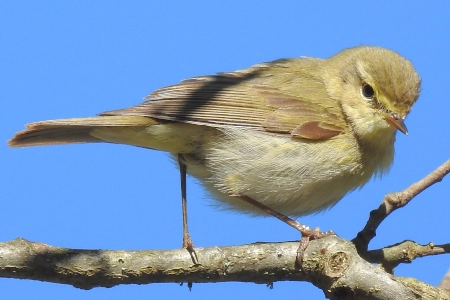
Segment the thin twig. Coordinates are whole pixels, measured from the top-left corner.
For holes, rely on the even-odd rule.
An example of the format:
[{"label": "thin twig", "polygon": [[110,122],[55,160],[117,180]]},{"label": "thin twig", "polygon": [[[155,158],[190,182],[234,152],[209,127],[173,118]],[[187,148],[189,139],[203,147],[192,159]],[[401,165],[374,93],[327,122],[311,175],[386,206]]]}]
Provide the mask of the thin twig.
[{"label": "thin twig", "polygon": [[410,263],[417,258],[450,253],[450,244],[435,245],[433,242],[425,245],[421,245],[413,241],[408,240],[403,242],[399,243],[379,249],[369,251],[364,254],[364,258],[371,263],[379,263],[388,273],[393,273],[393,269],[401,263]]},{"label": "thin twig", "polygon": [[371,211],[369,219],[363,230],[359,232],[357,236],[352,241],[355,245],[361,255],[367,251],[369,242],[376,236],[376,231],[378,227],[388,215],[397,209],[406,205],[417,195],[432,185],[442,180],[450,171],[450,160],[447,161],[424,178],[413,184],[406,189],[395,193],[390,193],[386,195],[378,209]]}]

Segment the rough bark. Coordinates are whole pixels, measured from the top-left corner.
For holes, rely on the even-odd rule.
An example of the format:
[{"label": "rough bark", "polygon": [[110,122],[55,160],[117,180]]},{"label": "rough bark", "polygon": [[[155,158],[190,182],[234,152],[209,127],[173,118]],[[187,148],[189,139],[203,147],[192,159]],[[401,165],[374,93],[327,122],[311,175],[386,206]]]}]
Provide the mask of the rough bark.
[{"label": "rough bark", "polygon": [[60,248],[38,243],[30,242],[20,238],[9,242],[0,243],[0,277],[30,279],[67,284],[84,289],[90,289],[94,287],[110,287],[121,284],[141,284],[165,282],[218,282],[233,281],[263,283],[270,285],[277,281],[307,281],[322,289],[329,299],[450,299],[450,294],[444,291],[413,279],[396,277],[362,259],[351,242],[334,236],[312,241],[306,250],[301,267],[296,265],[298,242],[276,243],[262,243],[230,247],[196,248],[199,264],[193,264],[190,254],[185,249],[161,251],[129,251],[83,250]]}]

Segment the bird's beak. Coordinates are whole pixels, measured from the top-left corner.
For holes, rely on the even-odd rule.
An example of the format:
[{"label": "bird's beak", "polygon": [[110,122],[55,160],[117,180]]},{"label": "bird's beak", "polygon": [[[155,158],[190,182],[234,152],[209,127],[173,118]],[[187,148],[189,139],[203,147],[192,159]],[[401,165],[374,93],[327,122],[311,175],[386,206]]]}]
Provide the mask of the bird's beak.
[{"label": "bird's beak", "polygon": [[408,131],[406,126],[402,118],[396,114],[394,113],[390,114],[386,114],[385,116],[385,119],[392,125],[400,131],[406,135],[408,135]]}]

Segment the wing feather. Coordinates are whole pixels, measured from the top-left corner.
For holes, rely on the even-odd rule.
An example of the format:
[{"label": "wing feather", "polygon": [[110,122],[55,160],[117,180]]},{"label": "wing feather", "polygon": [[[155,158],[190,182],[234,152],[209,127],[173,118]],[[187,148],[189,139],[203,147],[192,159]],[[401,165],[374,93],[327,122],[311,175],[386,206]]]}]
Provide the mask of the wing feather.
[{"label": "wing feather", "polygon": [[100,115],[128,115],[143,116],[170,121],[190,123],[214,127],[227,126],[237,126],[249,128],[255,130],[284,134],[290,134],[295,138],[318,139],[327,139],[343,132],[345,128],[345,119],[338,103],[329,96],[324,83],[320,75],[322,59],[286,59],[254,66],[248,69],[226,73],[220,73],[214,76],[203,76],[187,79],[178,84],[158,89],[144,99],[143,103],[132,107],[106,112]]}]

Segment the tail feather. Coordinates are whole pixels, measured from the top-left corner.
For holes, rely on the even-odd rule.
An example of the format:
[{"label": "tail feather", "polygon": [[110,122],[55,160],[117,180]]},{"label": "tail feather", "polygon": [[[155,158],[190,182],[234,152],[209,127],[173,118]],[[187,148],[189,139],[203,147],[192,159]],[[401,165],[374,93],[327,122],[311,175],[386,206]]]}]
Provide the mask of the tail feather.
[{"label": "tail feather", "polygon": [[76,143],[80,143],[101,142],[102,140],[91,135],[90,132],[96,127],[127,127],[146,126],[158,124],[158,122],[150,118],[138,116],[102,116],[100,117],[63,119],[57,120],[53,120],[31,123],[26,125],[27,129],[18,133],[7,143],[11,147],[21,147],[49,145]]}]

